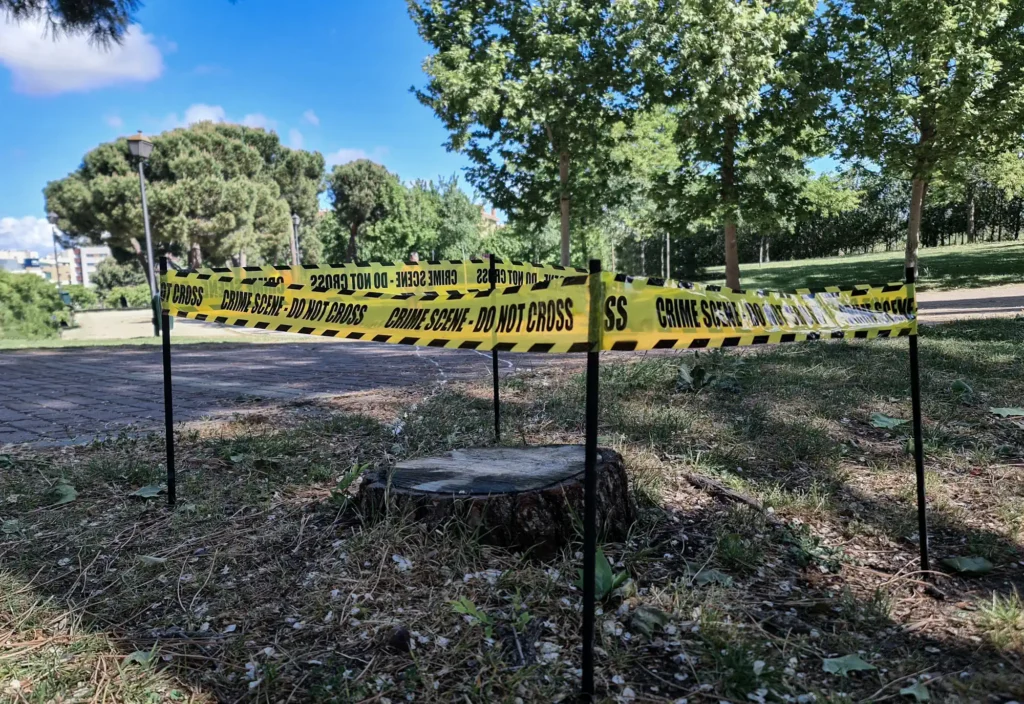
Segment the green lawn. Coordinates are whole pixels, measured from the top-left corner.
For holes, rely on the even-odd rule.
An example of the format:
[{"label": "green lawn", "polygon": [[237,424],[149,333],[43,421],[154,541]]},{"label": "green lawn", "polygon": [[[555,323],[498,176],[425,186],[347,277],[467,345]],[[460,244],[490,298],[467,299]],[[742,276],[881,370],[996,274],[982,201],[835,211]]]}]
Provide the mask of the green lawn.
[{"label": "green lawn", "polygon": [[[741,266],[742,283],[744,287],[783,290],[841,284],[876,283],[904,280],[903,251],[896,252],[769,263],[764,265],[746,264]],[[925,248],[920,250],[920,290],[944,290],[1024,283],[1024,242]],[[724,266],[708,269],[708,276],[715,279],[715,283],[723,283]]]}]

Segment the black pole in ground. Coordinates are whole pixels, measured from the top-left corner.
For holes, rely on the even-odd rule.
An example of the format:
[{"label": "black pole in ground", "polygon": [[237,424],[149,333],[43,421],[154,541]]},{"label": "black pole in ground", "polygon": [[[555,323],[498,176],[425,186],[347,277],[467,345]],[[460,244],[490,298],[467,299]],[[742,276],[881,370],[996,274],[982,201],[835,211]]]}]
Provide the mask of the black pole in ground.
[{"label": "black pole in ground", "polygon": [[[492,356],[493,396],[494,416],[495,441],[500,443],[500,413],[499,366],[498,353],[497,349],[492,349]],[[496,287],[496,268],[495,257],[492,252],[489,257],[489,270],[490,290],[494,291]]]},{"label": "black pole in ground", "polygon": [[[167,493],[169,506],[174,507],[176,500],[176,480],[174,450],[172,383],[170,333],[170,319],[166,308],[161,304],[161,321],[163,372],[165,431],[167,474]],[[163,256],[160,263],[160,272],[163,278],[167,273],[167,257]]]},{"label": "black pole in ground", "polygon": [[[918,335],[914,332],[909,338],[909,348],[911,379],[913,415],[914,449],[917,490],[920,553],[921,571],[930,571],[926,506],[922,418],[918,342]],[[914,267],[907,267],[906,272],[906,281],[910,286],[916,283],[916,272]]]},{"label": "black pole in ground", "polygon": [[589,350],[587,356],[584,500],[584,547],[582,637],[582,697],[585,702],[592,702],[594,693],[595,597],[595,580],[597,529],[596,502],[596,481],[599,382],[599,361],[601,285],[600,280],[601,264],[599,260],[590,260],[590,290],[591,302],[589,314],[588,334]]}]

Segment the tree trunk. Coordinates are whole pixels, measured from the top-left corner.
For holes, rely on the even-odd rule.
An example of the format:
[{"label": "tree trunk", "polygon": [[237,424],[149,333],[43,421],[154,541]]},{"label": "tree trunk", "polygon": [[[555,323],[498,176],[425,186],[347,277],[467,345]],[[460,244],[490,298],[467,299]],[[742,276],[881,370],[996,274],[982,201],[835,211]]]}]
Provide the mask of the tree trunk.
[{"label": "tree trunk", "polygon": [[202,266],[202,261],[201,248],[199,242],[193,242],[189,251],[189,267],[196,270]]},{"label": "tree trunk", "polygon": [[740,273],[738,257],[736,230],[737,206],[737,198],[735,178],[735,150],[738,128],[735,116],[731,115],[725,119],[723,127],[724,135],[722,162],[720,166],[721,182],[721,202],[725,209],[724,228],[725,261],[726,273],[726,286],[735,290],[740,288]]},{"label": "tree trunk", "polygon": [[350,227],[350,234],[347,254],[348,260],[356,260],[357,256],[357,235],[359,227],[359,223],[353,223]]},{"label": "tree trunk", "polygon": [[910,268],[917,268],[920,228],[926,182],[923,177],[915,176],[912,182],[912,193],[907,240],[905,254],[905,267]]},{"label": "tree trunk", "polygon": [[976,238],[975,229],[975,202],[976,200],[974,183],[968,185],[967,216],[967,242],[974,243]]},{"label": "tree trunk", "polygon": [[[475,448],[451,451],[446,456],[405,460],[392,469],[369,474],[360,488],[358,502],[365,516],[384,515],[390,510],[413,515],[416,521],[435,529],[458,519],[474,529],[488,542],[533,552],[539,557],[549,557],[569,543],[574,537],[574,522],[583,512],[584,447],[577,445],[556,445],[524,448]],[[611,450],[599,448],[596,471],[598,532],[604,540],[625,537],[634,519],[627,477],[621,455]]]},{"label": "tree trunk", "polygon": [[764,246],[764,263],[771,263],[770,254],[770,237],[765,237]]},{"label": "tree trunk", "polygon": [[239,266],[243,268],[247,266],[247,252],[243,251],[239,253],[238,259],[239,261]]},{"label": "tree trunk", "polygon": [[644,239],[641,243],[640,251],[641,257],[641,275],[645,276],[647,275],[646,268],[646,242]]},{"label": "tree trunk", "polygon": [[1015,218],[1014,241],[1019,240],[1021,225],[1022,207],[1024,207],[1024,199],[1019,199],[1018,202],[1016,214]]},{"label": "tree trunk", "polygon": [[568,152],[562,151],[559,156],[560,206],[560,225],[561,243],[560,262],[562,266],[569,266],[570,262],[570,196],[568,188],[570,158]]}]

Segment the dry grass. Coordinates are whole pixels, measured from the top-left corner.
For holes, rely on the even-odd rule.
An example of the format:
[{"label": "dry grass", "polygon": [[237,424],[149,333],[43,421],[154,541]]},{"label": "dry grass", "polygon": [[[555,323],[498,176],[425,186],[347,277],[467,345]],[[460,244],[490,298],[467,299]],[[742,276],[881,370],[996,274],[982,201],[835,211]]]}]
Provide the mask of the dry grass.
[{"label": "dry grass", "polygon": [[[444,385],[418,399],[364,395],[301,408],[273,409],[181,432],[179,505],[175,511],[131,493],[161,480],[161,439],[126,439],[89,447],[49,451],[15,450],[0,456],[0,698],[12,702],[127,701],[545,702],[571,700],[579,686],[578,542],[547,562],[495,548],[460,524],[431,531],[399,514],[372,520],[356,513],[341,482],[353,467],[385,467],[400,458],[490,442],[491,409],[484,383],[481,387]],[[988,414],[988,406],[1024,406],[1023,320],[930,327],[923,342],[930,501],[935,557],[983,555],[996,567],[974,579],[938,572],[928,584],[917,563],[912,466],[905,429],[878,430],[868,420],[872,411],[909,419],[905,343],[820,344],[746,354],[658,356],[603,367],[601,443],[623,452],[640,515],[627,542],[603,546],[607,555],[631,580],[601,607],[598,686],[607,701],[873,701],[901,699],[900,690],[922,680],[936,702],[1006,701],[1024,692],[1020,598],[1024,451],[1019,424]],[[583,378],[544,369],[505,382],[504,433],[508,443],[578,442],[582,431]],[[762,509],[722,500],[685,480],[696,473],[744,493]],[[857,654],[878,669],[842,676],[823,672],[824,658]],[[647,608],[668,614],[668,626],[648,638],[635,615]],[[701,365],[706,383],[696,389],[679,386],[680,365]],[[78,490],[73,502],[54,506],[61,481]],[[969,395],[950,390],[957,378],[969,382]]]}]

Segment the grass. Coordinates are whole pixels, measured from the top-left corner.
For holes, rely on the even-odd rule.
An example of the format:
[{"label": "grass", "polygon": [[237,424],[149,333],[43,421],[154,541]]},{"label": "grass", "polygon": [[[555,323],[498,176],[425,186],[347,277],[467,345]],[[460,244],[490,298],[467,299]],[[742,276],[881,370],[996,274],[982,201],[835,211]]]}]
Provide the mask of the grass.
[{"label": "grass", "polygon": [[[832,285],[901,281],[904,277],[904,258],[901,250],[892,252],[805,260],[772,262],[764,265],[748,264],[741,266],[742,284],[745,288],[784,290]],[[1014,284],[1024,281],[1024,242],[1007,242],[920,249],[919,257],[919,290],[946,290]],[[708,278],[723,284],[724,267],[708,268]]]},{"label": "grass", "polygon": [[[162,480],[162,438],[126,438],[59,451],[15,448],[0,456],[0,701],[465,702],[571,702],[579,685],[578,541],[545,561],[488,545],[472,527],[456,523],[434,529],[397,513],[374,519],[359,513],[357,468],[385,468],[398,459],[492,442],[488,382],[344,397],[299,409],[284,407],[179,432],[179,505],[174,511],[132,493]],[[994,571],[972,578],[938,572],[929,585],[918,571],[913,469],[906,425],[888,431],[871,425],[871,412],[910,419],[906,341],[824,343],[712,354],[606,358],[602,365],[600,442],[624,454],[639,516],[627,540],[602,546],[614,569],[630,579],[603,604],[598,626],[599,701],[809,701],[901,701],[899,690],[918,680],[936,702],[1007,701],[1024,691],[1020,509],[1024,504],[1024,451],[1020,421],[995,417],[988,407],[1024,406],[1024,319],[961,322],[928,327],[921,340],[932,558],[985,553]],[[503,384],[503,436],[508,444],[581,441],[585,382],[572,363],[515,376]],[[823,660],[855,653],[878,669],[841,676],[823,672]],[[745,504],[695,487],[694,474],[744,494]],[[72,502],[54,506],[60,481],[78,491]],[[644,636],[644,617],[663,614],[665,625]],[[970,395],[953,389],[957,379],[969,383]]]}]

